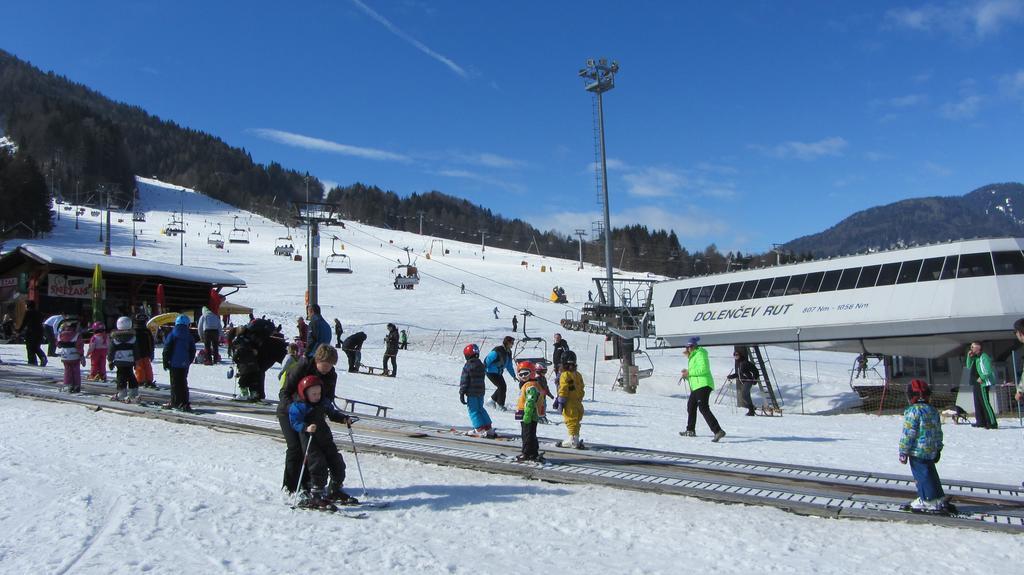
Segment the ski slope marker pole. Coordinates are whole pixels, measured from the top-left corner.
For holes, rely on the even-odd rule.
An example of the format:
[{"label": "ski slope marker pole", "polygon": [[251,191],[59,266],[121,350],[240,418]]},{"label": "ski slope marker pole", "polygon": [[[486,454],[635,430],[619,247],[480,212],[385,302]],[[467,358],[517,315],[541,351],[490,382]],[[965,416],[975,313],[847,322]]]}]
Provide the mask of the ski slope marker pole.
[{"label": "ski slope marker pole", "polygon": [[353,455],[356,462],[357,468],[361,483],[362,487],[362,497],[366,498],[367,491],[361,470],[361,467],[359,462],[357,449],[352,430],[351,423],[347,426],[348,428],[348,432],[352,446],[353,450]]}]

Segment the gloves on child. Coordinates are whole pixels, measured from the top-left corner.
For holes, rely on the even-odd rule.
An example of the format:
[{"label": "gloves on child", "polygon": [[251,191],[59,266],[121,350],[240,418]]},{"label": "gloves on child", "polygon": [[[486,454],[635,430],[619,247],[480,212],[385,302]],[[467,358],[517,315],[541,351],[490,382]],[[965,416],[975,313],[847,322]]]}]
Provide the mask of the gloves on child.
[{"label": "gloves on child", "polygon": [[941,455],[941,449],[937,451],[934,461],[934,463],[938,463],[940,461]]},{"label": "gloves on child", "polygon": [[900,453],[899,456],[899,460],[901,464],[906,464],[908,460],[908,456],[904,453]]},{"label": "gloves on child", "polygon": [[461,404],[466,405],[467,405],[467,401],[466,397],[464,393],[460,393],[459,395],[460,401]]},{"label": "gloves on child", "polygon": [[552,405],[552,409],[557,413],[561,413],[563,406],[564,408],[564,403],[563,398],[559,397],[555,399]]}]

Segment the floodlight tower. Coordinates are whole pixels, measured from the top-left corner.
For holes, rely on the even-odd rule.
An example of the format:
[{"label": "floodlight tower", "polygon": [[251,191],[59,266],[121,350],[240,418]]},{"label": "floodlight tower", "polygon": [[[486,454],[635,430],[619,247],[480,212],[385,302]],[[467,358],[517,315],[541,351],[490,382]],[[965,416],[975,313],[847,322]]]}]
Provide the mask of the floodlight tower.
[{"label": "floodlight tower", "polygon": [[619,69],[618,63],[614,60],[609,64],[606,58],[596,59],[588,59],[585,67],[578,72],[579,77],[583,78],[585,82],[585,89],[596,95],[598,115],[600,155],[601,161],[603,209],[605,236],[605,253],[606,273],[608,285],[608,304],[614,308],[613,271],[611,233],[607,179],[607,169],[603,115],[603,93],[614,88],[614,77]]}]

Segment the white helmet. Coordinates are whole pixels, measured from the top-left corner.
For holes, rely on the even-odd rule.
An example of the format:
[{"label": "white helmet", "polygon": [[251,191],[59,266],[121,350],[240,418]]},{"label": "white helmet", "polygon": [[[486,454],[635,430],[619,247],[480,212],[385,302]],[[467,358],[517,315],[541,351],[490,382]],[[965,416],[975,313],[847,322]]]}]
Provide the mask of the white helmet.
[{"label": "white helmet", "polygon": [[126,316],[122,316],[117,319],[116,324],[116,328],[119,330],[128,330],[132,329],[133,325],[132,319]]}]

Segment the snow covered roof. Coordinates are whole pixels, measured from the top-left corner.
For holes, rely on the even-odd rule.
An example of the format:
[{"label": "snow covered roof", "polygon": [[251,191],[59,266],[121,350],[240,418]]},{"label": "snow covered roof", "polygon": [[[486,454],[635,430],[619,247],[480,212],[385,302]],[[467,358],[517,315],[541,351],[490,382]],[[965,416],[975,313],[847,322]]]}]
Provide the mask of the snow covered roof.
[{"label": "snow covered roof", "polygon": [[38,244],[24,243],[17,248],[29,257],[41,262],[85,270],[91,273],[96,264],[100,265],[103,273],[139,275],[224,286],[246,286],[245,280],[233,274],[213,268],[182,266],[138,258],[111,256]]}]

